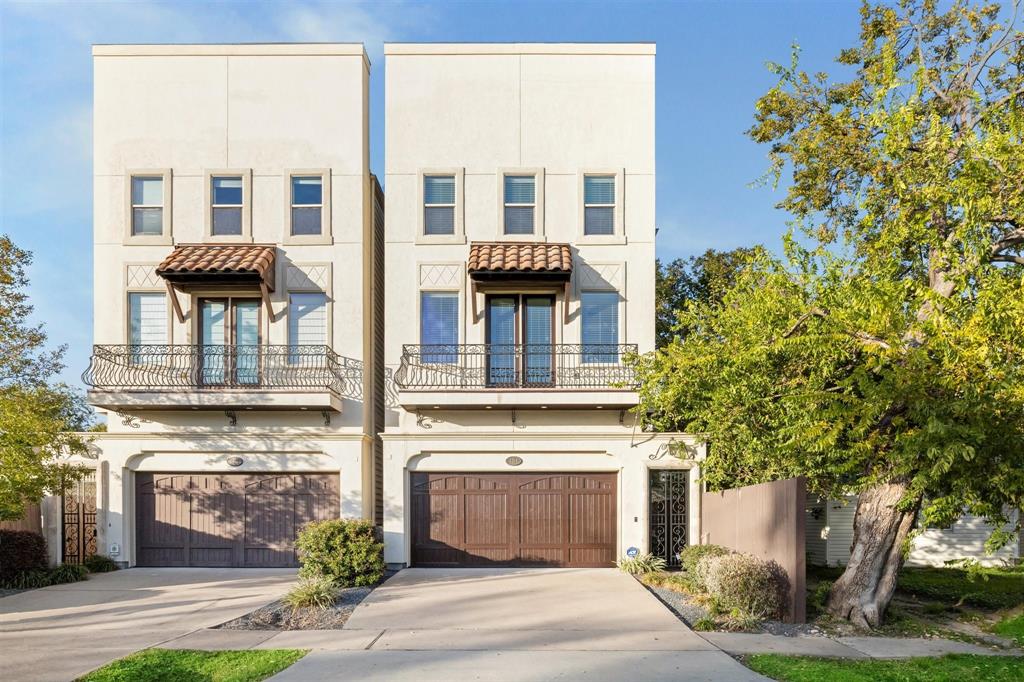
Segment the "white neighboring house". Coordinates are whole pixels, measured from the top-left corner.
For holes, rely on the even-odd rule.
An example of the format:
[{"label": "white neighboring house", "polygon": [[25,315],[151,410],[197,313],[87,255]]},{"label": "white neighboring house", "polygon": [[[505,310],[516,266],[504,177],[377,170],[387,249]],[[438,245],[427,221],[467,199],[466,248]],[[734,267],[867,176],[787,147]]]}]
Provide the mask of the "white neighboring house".
[{"label": "white neighboring house", "polygon": [[629,411],[638,402],[625,356],[654,348],[655,170],[655,47],[651,44],[387,44],[386,49],[386,365],[395,372],[399,406],[388,413],[384,435],[385,557],[389,565],[448,566],[497,565],[608,566],[632,547],[672,559],[682,544],[699,542],[697,466],[666,453],[671,443],[687,444],[698,458],[704,448],[681,434],[647,434],[637,429]]},{"label": "white neighboring house", "polygon": [[96,518],[97,550],[131,566],[293,566],[295,531],[308,520],[326,518],[381,518],[378,433],[384,410],[375,339],[382,335],[381,248],[383,196],[368,167],[368,60],[361,44],[103,45],[94,47],[94,351],[85,375],[91,404],[107,414],[109,431],[97,437]]},{"label": "white neighboring house", "polygon": [[[984,565],[999,565],[1017,562],[1022,556],[1020,541],[1010,543],[994,554],[987,554],[983,546],[994,527],[979,517],[967,514],[956,521],[951,527],[943,529],[927,528],[914,538],[912,550],[906,564],[922,566],[943,566],[946,562],[968,558],[977,560]],[[809,498],[805,529],[808,563],[820,565],[845,565],[849,560],[853,536],[853,526],[858,496],[851,495],[842,500],[815,500]]]}]

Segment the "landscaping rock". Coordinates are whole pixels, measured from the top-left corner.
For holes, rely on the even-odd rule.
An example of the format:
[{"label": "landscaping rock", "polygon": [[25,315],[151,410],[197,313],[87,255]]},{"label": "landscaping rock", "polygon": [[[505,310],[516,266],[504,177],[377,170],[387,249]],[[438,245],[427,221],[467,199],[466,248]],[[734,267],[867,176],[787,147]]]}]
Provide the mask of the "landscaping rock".
[{"label": "landscaping rock", "polygon": [[294,609],[278,600],[245,615],[217,626],[222,629],[243,630],[325,630],[342,628],[355,608],[374,588],[370,587],[354,587],[341,590],[333,606],[326,609],[312,608]]}]

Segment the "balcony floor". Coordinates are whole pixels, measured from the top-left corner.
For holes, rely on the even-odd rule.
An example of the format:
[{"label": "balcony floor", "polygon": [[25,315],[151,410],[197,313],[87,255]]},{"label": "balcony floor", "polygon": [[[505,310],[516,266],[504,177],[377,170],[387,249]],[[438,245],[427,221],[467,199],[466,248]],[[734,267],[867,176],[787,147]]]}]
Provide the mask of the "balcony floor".
[{"label": "balcony floor", "polygon": [[640,402],[636,391],[607,389],[583,389],[579,390],[557,389],[525,389],[512,389],[439,390],[417,390],[401,389],[398,394],[399,404],[406,409],[479,409],[498,408],[537,409],[551,408],[564,409],[626,409],[634,407]]},{"label": "balcony floor", "polygon": [[87,394],[88,403],[96,407],[117,411],[231,410],[241,409],[258,410],[305,410],[342,412],[342,399],[336,394],[328,390],[313,391],[291,390],[261,390],[256,387],[249,389],[198,390],[183,389],[160,391],[112,391],[92,389]]}]

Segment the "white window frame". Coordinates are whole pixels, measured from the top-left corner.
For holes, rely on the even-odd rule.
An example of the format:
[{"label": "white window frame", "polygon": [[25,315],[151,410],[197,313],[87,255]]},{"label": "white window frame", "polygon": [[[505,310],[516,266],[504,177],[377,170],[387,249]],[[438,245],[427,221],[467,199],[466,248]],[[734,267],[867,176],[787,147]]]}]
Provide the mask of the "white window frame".
[{"label": "white window frame", "polygon": [[[125,174],[125,222],[123,244],[128,245],[169,245],[173,244],[172,229],[172,171],[168,168],[160,169],[128,169]],[[133,235],[133,200],[132,191],[133,179],[137,177],[161,178],[162,184],[162,233],[158,235]]]},{"label": "white window frame", "polygon": [[139,288],[134,287],[125,289],[124,298],[124,321],[123,336],[125,345],[132,345],[131,330],[131,299],[133,294],[158,295],[163,295],[165,303],[165,323],[166,327],[165,334],[165,344],[169,345],[173,343],[172,338],[171,309],[172,303],[167,297],[167,293],[164,289],[146,288]]},{"label": "white window frame", "polygon": [[[533,167],[529,168],[500,168],[497,173],[497,220],[496,241],[546,241],[544,218],[545,194],[544,190],[545,182],[545,169],[541,167]],[[525,235],[511,235],[505,234],[505,212],[504,189],[506,176],[531,176],[535,178],[534,233]],[[527,206],[530,204],[508,204],[512,206]]]},{"label": "white window frame", "polygon": [[[587,168],[578,170],[578,231],[577,242],[584,244],[624,244],[628,241],[625,234],[624,215],[624,168]],[[615,177],[615,201],[613,213],[614,228],[612,235],[589,235],[585,233],[585,180],[586,176],[596,176]]]},{"label": "white window frame", "polygon": [[327,280],[322,288],[307,280],[306,284],[293,285],[286,282],[285,298],[284,302],[286,311],[284,322],[284,345],[290,345],[291,313],[291,294],[316,293],[325,294],[326,304],[327,345],[334,349],[334,320],[333,316],[334,310],[334,299],[332,295],[333,287],[333,267],[331,263],[317,262],[302,262],[290,264],[296,269],[304,273],[306,268],[326,266]]},{"label": "white window frame", "polygon": [[[299,169],[286,169],[284,176],[284,202],[285,208],[283,244],[300,245],[304,244],[317,245],[329,245],[333,243],[332,230],[331,185],[331,170],[322,168],[316,169]],[[317,235],[292,235],[292,210],[294,206],[292,192],[292,181],[294,177],[319,177],[321,181],[322,194],[320,207],[321,211],[321,232]],[[298,205],[312,208],[315,205]]]},{"label": "white window frame", "polygon": [[[251,209],[252,205],[252,169],[207,169],[204,173],[204,241],[210,243],[252,243]],[[241,235],[216,235],[212,234],[213,224],[212,182],[214,178],[240,176],[242,180]]]},{"label": "white window frame", "polygon": [[[584,294],[591,293],[597,293],[616,294],[618,299],[616,308],[617,320],[617,345],[621,346],[627,343],[625,336],[625,316],[626,312],[625,307],[625,296],[624,292],[618,289],[610,287],[587,287],[578,291],[578,330],[579,341],[582,352],[583,338],[583,302]],[[583,363],[581,358],[581,364],[592,364],[590,363]],[[621,356],[619,362],[621,365]]]},{"label": "white window frame", "polygon": [[[446,168],[422,168],[417,173],[417,228],[415,243],[420,244],[466,244],[464,221],[464,181],[465,169],[461,167],[448,167]],[[432,176],[454,176],[455,180],[454,229],[453,235],[425,235],[425,178]]]}]

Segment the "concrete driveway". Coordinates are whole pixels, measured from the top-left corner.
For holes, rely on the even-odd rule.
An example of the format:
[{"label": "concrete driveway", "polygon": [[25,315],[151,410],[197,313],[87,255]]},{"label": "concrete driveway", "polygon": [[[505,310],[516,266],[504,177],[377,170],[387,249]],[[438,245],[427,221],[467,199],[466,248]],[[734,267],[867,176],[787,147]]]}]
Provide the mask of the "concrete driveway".
[{"label": "concrete driveway", "polygon": [[[279,682],[343,679],[409,681],[451,680],[520,681],[563,679],[613,680],[751,680],[760,678],[685,626],[633,578],[613,569],[405,569],[387,581],[358,606],[339,635],[325,636],[309,655],[273,679]],[[284,646],[283,634],[259,646]]]},{"label": "concrete driveway", "polygon": [[36,681],[66,682],[113,659],[237,617],[281,596],[295,580],[294,569],[158,569],[136,568],[105,574],[95,574],[83,582],[40,589],[0,598],[0,678],[20,682]]}]

